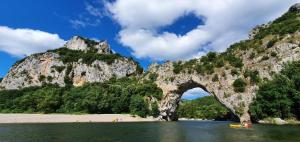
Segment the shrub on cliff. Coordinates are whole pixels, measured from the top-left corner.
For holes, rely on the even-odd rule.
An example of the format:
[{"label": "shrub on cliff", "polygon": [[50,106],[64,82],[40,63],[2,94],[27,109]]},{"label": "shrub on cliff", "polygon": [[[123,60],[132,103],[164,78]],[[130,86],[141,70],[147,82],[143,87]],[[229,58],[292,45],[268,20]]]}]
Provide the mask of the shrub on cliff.
[{"label": "shrub on cliff", "polygon": [[247,84],[244,79],[240,78],[239,78],[235,80],[232,85],[234,87],[234,91],[240,93],[245,91],[245,88]]},{"label": "shrub on cliff", "polygon": [[225,58],[225,60],[229,62],[230,65],[234,67],[239,68],[243,67],[244,64],[243,63],[242,59],[235,56],[229,53],[227,53],[224,58]]},{"label": "shrub on cliff", "polygon": [[271,24],[265,28],[262,28],[260,29],[258,34],[256,35],[255,36],[256,39],[261,39],[267,36],[268,35],[272,34],[273,35],[279,35],[281,36],[287,34],[291,34],[295,32],[300,29],[300,23],[298,17],[299,19],[299,11],[290,11],[288,12],[279,18],[277,19]]},{"label": "shrub on cliff", "polygon": [[47,52],[52,52],[56,53],[60,55],[60,59],[65,63],[76,62],[78,62],[79,59],[82,59],[82,62],[86,64],[92,64],[95,60],[99,60],[108,63],[106,64],[111,64],[117,59],[122,58],[122,56],[118,54],[100,54],[96,52],[88,50],[89,51],[83,52],[85,51],[71,50],[67,48],[60,48],[58,49]]},{"label": "shrub on cliff", "polygon": [[252,84],[253,84],[261,82],[261,79],[259,75],[259,71],[257,70],[252,70],[246,69],[246,71],[244,73],[244,77],[246,78],[250,77],[250,80]]}]

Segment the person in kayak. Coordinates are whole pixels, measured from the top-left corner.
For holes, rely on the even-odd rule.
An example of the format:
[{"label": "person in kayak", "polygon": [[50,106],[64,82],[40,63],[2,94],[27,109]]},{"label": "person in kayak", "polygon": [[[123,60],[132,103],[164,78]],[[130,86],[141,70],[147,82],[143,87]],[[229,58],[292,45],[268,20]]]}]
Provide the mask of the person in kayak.
[{"label": "person in kayak", "polygon": [[252,128],[252,124],[251,121],[244,121],[243,123],[242,121],[242,126],[245,128]]}]

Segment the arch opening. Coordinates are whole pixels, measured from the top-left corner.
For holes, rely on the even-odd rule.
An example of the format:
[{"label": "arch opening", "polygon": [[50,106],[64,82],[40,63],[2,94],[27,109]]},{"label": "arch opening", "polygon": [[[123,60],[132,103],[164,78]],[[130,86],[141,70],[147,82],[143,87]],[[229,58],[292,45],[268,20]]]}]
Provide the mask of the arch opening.
[{"label": "arch opening", "polygon": [[176,111],[176,114],[179,120],[190,120],[194,119],[199,120],[214,120],[223,121],[232,120],[232,114],[230,110],[228,109],[218,101],[215,97],[215,96],[199,87],[195,87],[197,88],[190,89],[183,93],[183,95],[182,95]]},{"label": "arch opening", "polygon": [[194,100],[208,96],[211,96],[211,94],[205,91],[201,88],[199,87],[195,87],[197,88],[190,89],[183,93],[181,97],[181,100]]},{"label": "arch opening", "polygon": [[161,115],[162,119],[169,121],[175,121],[182,117],[190,119],[198,119],[221,120],[234,120],[238,121],[237,118],[232,111],[222,104],[215,95],[208,90],[205,86],[194,81],[190,79],[190,81],[182,83],[178,85],[176,90],[169,91],[164,99],[161,104]]}]

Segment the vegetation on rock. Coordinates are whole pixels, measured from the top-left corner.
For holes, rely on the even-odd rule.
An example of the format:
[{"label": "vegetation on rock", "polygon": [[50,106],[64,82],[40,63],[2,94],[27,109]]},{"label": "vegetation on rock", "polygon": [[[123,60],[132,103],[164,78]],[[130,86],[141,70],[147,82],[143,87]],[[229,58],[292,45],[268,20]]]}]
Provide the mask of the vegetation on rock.
[{"label": "vegetation on rock", "polygon": [[214,52],[210,52],[205,56],[204,56],[199,59],[193,59],[189,61],[183,62],[182,61],[174,62],[173,65],[174,68],[173,71],[176,75],[177,74],[184,71],[187,73],[192,73],[196,71],[197,73],[202,74],[211,74],[215,72],[215,68],[221,68],[228,64],[234,67],[235,68],[240,68],[243,66],[243,62],[242,59],[237,57],[232,54],[227,53],[219,54],[218,54]]},{"label": "vegetation on rock", "polygon": [[246,78],[250,77],[250,81],[252,85],[253,84],[261,82],[261,78],[260,78],[258,70],[252,70],[246,69],[246,71],[244,73],[244,77]]},{"label": "vegetation on rock", "polygon": [[54,68],[57,72],[61,73],[66,67],[64,66],[55,66],[51,67]]},{"label": "vegetation on rock", "polygon": [[234,91],[240,93],[244,92],[245,90],[245,88],[247,84],[244,79],[240,78],[239,78],[235,80],[232,85],[234,87]]},{"label": "vegetation on rock", "polygon": [[261,88],[257,92],[255,100],[250,107],[250,112],[253,120],[259,120],[270,117],[278,117],[284,119],[293,117],[299,119],[300,117],[300,65],[300,61],[296,61],[298,62],[294,62],[286,64],[284,68],[280,73],[273,76],[273,79],[262,84],[259,88]]},{"label": "vegetation on rock", "polygon": [[295,10],[295,11],[290,10],[290,11],[284,14],[284,15],[277,19],[265,28],[261,28],[259,29],[259,33],[256,35],[255,36],[256,39],[261,39],[267,36],[268,35],[277,35],[282,36],[286,34],[291,34],[299,30],[300,26],[300,20],[298,19],[299,15],[299,10]]},{"label": "vegetation on rock", "polygon": [[84,63],[90,65],[95,61],[97,60],[105,62],[108,64],[112,64],[116,59],[118,59],[122,58],[122,56],[118,54],[100,54],[92,50],[83,51],[77,50],[73,50],[66,48],[60,48],[58,49],[49,51],[47,52],[51,52],[56,53],[60,55],[60,60],[64,63],[68,63],[77,62],[81,59],[83,64]]}]

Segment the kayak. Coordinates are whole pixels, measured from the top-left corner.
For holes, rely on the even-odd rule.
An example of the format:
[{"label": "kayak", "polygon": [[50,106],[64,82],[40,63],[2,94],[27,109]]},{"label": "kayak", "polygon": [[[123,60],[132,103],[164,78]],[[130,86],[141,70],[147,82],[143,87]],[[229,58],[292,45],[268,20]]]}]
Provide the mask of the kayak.
[{"label": "kayak", "polygon": [[242,128],[244,127],[240,124],[229,124],[229,127],[232,128]]}]

